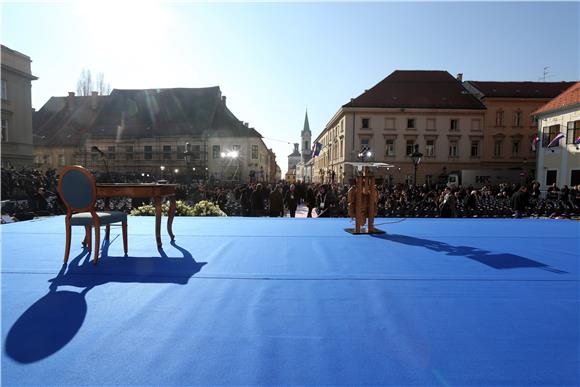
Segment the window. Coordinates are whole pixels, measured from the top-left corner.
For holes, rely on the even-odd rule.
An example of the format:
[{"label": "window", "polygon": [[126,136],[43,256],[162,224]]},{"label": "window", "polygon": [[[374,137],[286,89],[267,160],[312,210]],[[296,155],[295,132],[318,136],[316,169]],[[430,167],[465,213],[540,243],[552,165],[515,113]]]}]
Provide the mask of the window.
[{"label": "window", "polygon": [[125,146],[125,150],[126,160],[133,160],[134,156],[133,152],[133,146],[131,145],[127,145],[129,146]]},{"label": "window", "polygon": [[392,130],[396,129],[395,124],[395,119],[393,118],[386,118],[385,121],[385,129],[389,129]]},{"label": "window", "polygon": [[428,184],[426,185],[431,186],[433,183],[433,175],[426,175],[425,178],[425,184]]},{"label": "window", "polygon": [[362,127],[363,129],[367,129],[370,128],[370,119],[368,118],[362,118]]},{"label": "window", "polygon": [[560,125],[551,125],[553,126],[545,127],[543,128],[542,145],[543,147],[547,147],[550,142],[560,133]]},{"label": "window", "polygon": [[407,119],[407,128],[410,129],[415,129],[415,119]]},{"label": "window", "polygon": [[573,170],[571,171],[570,180],[570,185],[572,186],[576,186],[580,185],[580,170]]},{"label": "window", "polygon": [[557,170],[548,170],[546,174],[546,185],[549,186],[555,183],[557,183]]},{"label": "window", "polygon": [[457,119],[451,119],[450,122],[450,131],[458,131],[459,129],[459,120]]},{"label": "window", "polygon": [[65,155],[63,154],[59,154],[58,157],[58,165],[61,166],[65,166]]},{"label": "window", "polygon": [[361,148],[366,147],[364,146],[368,147],[370,142],[370,139],[367,137],[363,137],[365,138],[361,138],[360,143],[361,141]]},{"label": "window", "polygon": [[114,160],[115,158],[115,146],[108,146],[107,149],[107,158],[110,160]]},{"label": "window", "polygon": [[434,157],[435,154],[434,149],[435,145],[435,141],[433,140],[426,140],[425,150],[426,154],[425,156],[428,157]]},{"label": "window", "polygon": [[200,160],[201,158],[201,145],[192,145],[191,148],[192,156],[192,160]]},{"label": "window", "polygon": [[7,81],[4,79],[2,79],[1,82],[1,88],[0,95],[2,100],[6,100],[8,99],[7,88]]},{"label": "window", "polygon": [[52,160],[51,155],[44,155],[43,158],[43,163],[46,165],[50,165],[52,164]]},{"label": "window", "polygon": [[259,150],[258,145],[252,145],[251,150],[251,159],[255,160],[258,159]]},{"label": "window", "polygon": [[221,154],[221,149],[220,145],[213,145],[212,148],[212,157],[213,159],[217,159],[220,158]]},{"label": "window", "polygon": [[394,140],[392,139],[386,139],[385,154],[385,156],[395,156],[395,147]]},{"label": "window", "polygon": [[501,157],[502,155],[502,141],[500,140],[496,140],[494,143],[494,157]]},{"label": "window", "polygon": [[406,145],[406,155],[410,155],[409,156],[415,151],[415,141],[413,140],[407,140]]},{"label": "window", "polygon": [[[233,145],[232,148],[233,151],[238,151],[239,153],[240,149],[240,145]],[[198,147],[199,149],[199,146]]]},{"label": "window", "polygon": [[449,157],[458,157],[458,142],[456,141],[450,141],[449,146]]},{"label": "window", "polygon": [[8,134],[8,120],[6,119],[2,119],[1,122],[1,141],[4,142],[8,141],[7,132]]},{"label": "window", "polygon": [[577,121],[571,121],[567,123],[567,137],[566,144],[572,144],[579,143],[580,141],[580,120],[575,120]]},{"label": "window", "polygon": [[496,112],[496,126],[503,126],[504,124],[504,114],[503,110],[500,110]]},{"label": "window", "polygon": [[426,129],[429,130],[435,130],[436,128],[435,129],[436,120],[434,119],[427,119],[427,124]]},{"label": "window", "polygon": [[476,158],[480,157],[480,142],[478,141],[472,141],[471,144],[471,151],[470,155],[472,158]]},{"label": "window", "polygon": [[153,158],[153,153],[152,146],[144,146],[144,160],[152,160]]},{"label": "window", "polygon": [[518,127],[522,126],[522,112],[520,111],[516,111],[514,114],[514,126]]},{"label": "window", "polygon": [[516,157],[519,156],[520,146],[520,141],[518,140],[513,140],[512,145],[512,156]]},{"label": "window", "polygon": [[91,147],[91,161],[96,162],[94,161],[98,161],[98,155],[97,151],[95,147]]},{"label": "window", "polygon": [[164,145],[162,146],[163,154],[163,160],[171,160],[171,152],[172,148],[171,145]]},{"label": "window", "polygon": [[472,119],[471,122],[471,129],[474,131],[481,131],[481,120],[479,119]]},{"label": "window", "polygon": [[180,160],[184,160],[185,158],[185,153],[186,146],[184,145],[177,145],[176,150],[176,159]]}]

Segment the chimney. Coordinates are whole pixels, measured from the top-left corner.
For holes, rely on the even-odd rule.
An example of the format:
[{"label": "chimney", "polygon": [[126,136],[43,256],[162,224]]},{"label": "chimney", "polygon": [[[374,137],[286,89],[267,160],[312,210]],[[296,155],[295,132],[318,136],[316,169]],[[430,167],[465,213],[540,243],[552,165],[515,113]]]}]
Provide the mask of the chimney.
[{"label": "chimney", "polygon": [[226,96],[222,96],[221,99],[223,104],[226,105]]},{"label": "chimney", "polygon": [[68,92],[67,103],[66,101],[67,106],[69,109],[74,107],[75,101],[75,93],[73,92]]},{"label": "chimney", "polygon": [[244,126],[247,127],[249,127],[249,123],[248,122],[244,122]]},{"label": "chimney", "polygon": [[98,92],[96,91],[92,91],[91,94],[90,105],[91,109],[96,110],[98,101]]},{"label": "chimney", "polygon": [[460,82],[464,81],[463,80],[463,73],[458,73],[456,77],[456,79]]}]

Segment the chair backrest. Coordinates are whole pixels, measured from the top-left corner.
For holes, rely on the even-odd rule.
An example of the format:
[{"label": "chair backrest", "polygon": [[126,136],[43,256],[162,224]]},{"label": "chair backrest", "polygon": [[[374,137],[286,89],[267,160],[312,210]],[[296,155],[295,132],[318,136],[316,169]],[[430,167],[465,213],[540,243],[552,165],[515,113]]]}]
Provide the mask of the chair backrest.
[{"label": "chair backrest", "polygon": [[66,166],[61,170],[58,184],[58,191],[63,201],[69,210],[77,212],[88,211],[93,208],[96,200],[96,183],[94,178],[88,170],[81,166]]}]

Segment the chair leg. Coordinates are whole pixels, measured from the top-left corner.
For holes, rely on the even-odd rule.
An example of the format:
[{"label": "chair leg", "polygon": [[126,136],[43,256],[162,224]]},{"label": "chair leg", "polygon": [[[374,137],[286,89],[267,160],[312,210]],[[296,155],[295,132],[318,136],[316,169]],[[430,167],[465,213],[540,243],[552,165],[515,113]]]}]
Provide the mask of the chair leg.
[{"label": "chair leg", "polygon": [[65,252],[64,260],[64,264],[67,264],[69,256],[71,243],[71,235],[72,231],[71,228],[70,221],[65,221],[66,233]]},{"label": "chair leg", "polygon": [[110,224],[108,224],[106,225],[105,240],[109,241],[110,239]]},{"label": "chair leg", "polygon": [[93,262],[96,266],[99,257],[100,247],[100,228],[99,226],[95,226],[95,242],[94,257]]},{"label": "chair leg", "polygon": [[92,247],[91,244],[91,235],[92,231],[91,226],[85,226],[85,237],[82,244],[83,247],[88,249],[90,251]]},{"label": "chair leg", "polygon": [[123,246],[124,244],[124,254],[127,255],[128,253],[128,244],[127,225],[127,221],[123,221],[122,224]]}]

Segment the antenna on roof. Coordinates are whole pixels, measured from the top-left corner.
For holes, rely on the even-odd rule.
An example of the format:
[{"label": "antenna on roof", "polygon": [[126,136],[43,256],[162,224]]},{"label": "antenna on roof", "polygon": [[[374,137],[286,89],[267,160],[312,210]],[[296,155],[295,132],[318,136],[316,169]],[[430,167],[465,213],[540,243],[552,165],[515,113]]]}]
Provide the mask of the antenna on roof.
[{"label": "antenna on roof", "polygon": [[540,79],[543,81],[541,82],[546,82],[546,78],[550,77],[549,72],[550,66],[544,66],[543,71],[543,75]]}]

